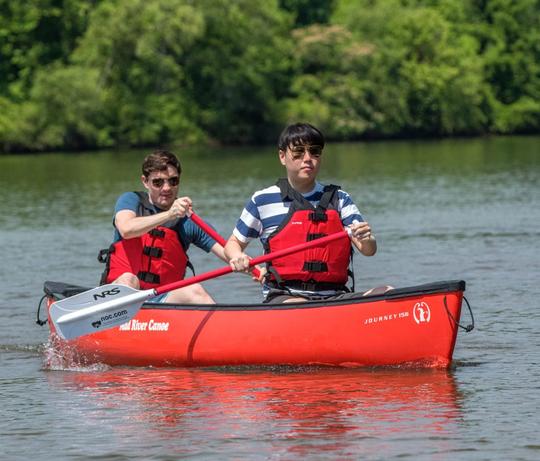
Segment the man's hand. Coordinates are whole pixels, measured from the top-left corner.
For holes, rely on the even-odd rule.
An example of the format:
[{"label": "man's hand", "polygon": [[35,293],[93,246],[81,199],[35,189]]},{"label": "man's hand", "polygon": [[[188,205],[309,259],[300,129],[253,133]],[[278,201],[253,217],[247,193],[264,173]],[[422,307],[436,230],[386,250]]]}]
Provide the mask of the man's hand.
[{"label": "man's hand", "polygon": [[370,224],[366,222],[361,222],[355,221],[354,223],[348,226],[351,229],[353,238],[354,238],[360,241],[370,240],[372,237]]},{"label": "man's hand", "polygon": [[182,197],[176,199],[173,203],[171,207],[168,211],[170,219],[181,218],[185,216],[190,212],[192,205],[192,200],[188,197]]},{"label": "man's hand", "polygon": [[249,265],[251,257],[244,253],[240,253],[234,257],[229,260],[229,264],[233,271],[238,272],[243,272],[248,273],[251,269]]},{"label": "man's hand", "polygon": [[224,251],[230,266],[233,271],[247,273],[252,275],[253,280],[262,283],[264,275],[266,272],[266,268],[257,265],[256,267],[260,272],[258,277],[252,274],[254,268],[249,266],[250,261],[252,258],[243,252],[247,246],[247,243],[242,242],[232,234],[225,246]]},{"label": "man's hand", "polygon": [[253,272],[251,273],[252,277],[252,281],[260,283],[262,284],[264,282],[264,278],[267,272],[267,270],[265,266],[258,265],[251,269],[252,270],[256,268],[259,272],[259,276],[255,276]]},{"label": "man's hand", "polygon": [[366,222],[360,222],[356,221],[348,226],[351,230],[352,233],[351,240],[354,245],[363,255],[368,256],[372,256],[376,253],[377,249],[377,244],[374,235],[372,234],[370,225]]}]

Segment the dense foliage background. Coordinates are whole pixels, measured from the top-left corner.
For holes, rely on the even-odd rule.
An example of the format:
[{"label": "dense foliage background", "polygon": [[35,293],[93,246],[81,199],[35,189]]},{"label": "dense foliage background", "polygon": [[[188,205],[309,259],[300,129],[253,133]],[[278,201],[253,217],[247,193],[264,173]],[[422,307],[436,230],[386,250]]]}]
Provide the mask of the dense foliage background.
[{"label": "dense foliage background", "polygon": [[330,139],[343,140],[382,137],[434,136],[537,132],[540,127],[540,0],[96,0],[0,0],[0,150],[6,151],[193,143],[199,142],[242,143],[274,142],[280,128],[289,121],[306,120],[318,125]]}]

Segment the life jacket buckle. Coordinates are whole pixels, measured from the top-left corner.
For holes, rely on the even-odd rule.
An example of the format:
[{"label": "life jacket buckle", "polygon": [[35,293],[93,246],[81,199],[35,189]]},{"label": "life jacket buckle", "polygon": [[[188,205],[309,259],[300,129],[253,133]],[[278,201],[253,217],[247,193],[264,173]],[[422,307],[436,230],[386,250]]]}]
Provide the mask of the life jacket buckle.
[{"label": "life jacket buckle", "polygon": [[160,238],[164,238],[165,236],[165,231],[160,229],[155,228],[148,232],[151,236]]},{"label": "life jacket buckle", "polygon": [[315,272],[328,272],[328,266],[326,262],[322,261],[305,261],[303,267],[302,271]]},{"label": "life jacket buckle", "polygon": [[160,276],[157,274],[151,272],[143,271],[139,271],[137,275],[137,278],[142,281],[148,283],[155,284],[159,284],[160,282]]},{"label": "life jacket buckle", "polygon": [[148,246],[144,246],[143,249],[143,254],[147,256],[149,256],[153,258],[161,258],[163,254],[163,249],[161,248]]},{"label": "life jacket buckle", "polygon": [[327,222],[328,218],[325,211],[323,210],[316,210],[314,211],[309,213],[309,219],[314,222]]}]

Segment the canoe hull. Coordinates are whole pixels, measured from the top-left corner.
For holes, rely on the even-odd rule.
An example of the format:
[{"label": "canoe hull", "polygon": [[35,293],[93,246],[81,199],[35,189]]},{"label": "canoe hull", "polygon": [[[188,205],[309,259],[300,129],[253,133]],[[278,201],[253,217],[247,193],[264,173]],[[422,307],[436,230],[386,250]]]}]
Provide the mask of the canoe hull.
[{"label": "canoe hull", "polygon": [[435,367],[446,367],[451,363],[461,310],[464,282],[446,282],[442,290],[412,290],[400,296],[384,296],[326,303],[305,303],[272,307],[265,305],[233,306],[178,306],[147,303],[131,321],[121,326],[64,342],[54,334],[54,327],[50,321],[52,345],[62,355],[83,364],[100,363],[112,365],[174,367],[241,365],[292,365],[375,366],[406,364]]}]

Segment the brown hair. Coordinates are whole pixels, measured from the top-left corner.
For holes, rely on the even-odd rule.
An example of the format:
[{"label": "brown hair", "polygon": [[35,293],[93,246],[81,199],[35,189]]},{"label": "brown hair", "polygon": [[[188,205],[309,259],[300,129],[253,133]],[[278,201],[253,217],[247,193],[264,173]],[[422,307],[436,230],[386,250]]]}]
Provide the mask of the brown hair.
[{"label": "brown hair", "polygon": [[169,165],[173,167],[178,170],[179,176],[182,172],[180,163],[177,157],[172,153],[168,151],[164,150],[155,150],[144,159],[142,166],[142,174],[147,178],[153,171],[162,171],[166,170]]}]

